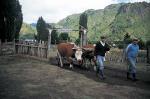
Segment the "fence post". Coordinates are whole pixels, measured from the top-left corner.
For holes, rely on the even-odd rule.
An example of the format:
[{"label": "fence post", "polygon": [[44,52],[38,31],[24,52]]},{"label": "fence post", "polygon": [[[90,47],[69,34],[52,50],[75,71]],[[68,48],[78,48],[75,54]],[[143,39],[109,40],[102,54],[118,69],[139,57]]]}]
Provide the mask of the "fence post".
[{"label": "fence post", "polygon": [[1,38],[0,41],[0,56],[2,52],[1,51],[2,47]]},{"label": "fence post", "polygon": [[40,41],[38,45],[38,57],[40,57],[40,52],[41,40]]},{"label": "fence post", "polygon": [[48,39],[47,48],[47,58],[51,57],[50,56],[51,44],[51,37],[52,29],[48,29],[49,31]]},{"label": "fence post", "polygon": [[147,63],[150,63],[150,46],[147,46]]},{"label": "fence post", "polygon": [[16,47],[14,46],[16,46],[15,42],[15,38],[13,41],[13,50],[15,55],[16,53]]},{"label": "fence post", "polygon": [[42,41],[41,52],[41,58],[44,58],[44,43],[46,42]]}]

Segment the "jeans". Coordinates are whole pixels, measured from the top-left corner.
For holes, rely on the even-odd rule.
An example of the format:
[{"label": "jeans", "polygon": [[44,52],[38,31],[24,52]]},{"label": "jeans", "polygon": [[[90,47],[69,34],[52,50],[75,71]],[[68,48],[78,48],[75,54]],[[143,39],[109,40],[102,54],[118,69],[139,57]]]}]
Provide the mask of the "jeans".
[{"label": "jeans", "polygon": [[104,61],[104,56],[97,55],[97,63],[99,70],[103,70],[104,68],[104,63],[103,65]]},{"label": "jeans", "polygon": [[132,57],[129,57],[127,58],[128,62],[128,69],[129,73],[133,73],[131,74],[136,73],[136,64],[135,66],[136,62],[136,58]]}]

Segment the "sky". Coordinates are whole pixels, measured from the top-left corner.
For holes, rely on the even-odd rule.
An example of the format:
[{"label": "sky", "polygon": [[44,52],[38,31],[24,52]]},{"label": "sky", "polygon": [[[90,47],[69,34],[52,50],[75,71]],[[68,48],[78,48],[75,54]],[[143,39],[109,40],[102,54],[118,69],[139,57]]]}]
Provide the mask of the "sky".
[{"label": "sky", "polygon": [[44,20],[48,23],[56,23],[62,19],[68,16],[69,15],[73,14],[80,13],[84,12],[85,10],[92,9],[103,9],[107,6],[111,4],[122,3],[122,2],[126,3],[131,2],[129,3],[136,2],[141,2],[143,1],[150,2],[150,0],[19,0],[21,5],[22,5],[23,19],[24,22],[29,23],[36,23],[39,17],[42,16]]}]

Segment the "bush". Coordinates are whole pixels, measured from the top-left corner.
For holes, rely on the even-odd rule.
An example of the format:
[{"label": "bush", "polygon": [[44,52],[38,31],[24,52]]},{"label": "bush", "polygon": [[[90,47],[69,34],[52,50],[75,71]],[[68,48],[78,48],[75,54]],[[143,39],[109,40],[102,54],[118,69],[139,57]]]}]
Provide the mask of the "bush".
[{"label": "bush", "polygon": [[96,44],[98,42],[96,41],[90,41],[89,39],[88,44]]},{"label": "bush", "polygon": [[123,49],[124,46],[124,42],[122,41],[114,41],[114,43],[119,49]]},{"label": "bush", "polygon": [[35,35],[31,33],[26,34],[20,35],[20,39],[34,39],[35,37]]},{"label": "bush", "polygon": [[140,49],[145,49],[146,48],[145,44],[146,45],[144,41],[141,39],[140,40],[138,43]]},{"label": "bush", "polygon": [[123,44],[119,44],[116,46],[120,49],[123,49],[124,47],[124,45]]},{"label": "bush", "polygon": [[150,40],[149,40],[147,41],[146,42],[146,46],[150,46]]}]

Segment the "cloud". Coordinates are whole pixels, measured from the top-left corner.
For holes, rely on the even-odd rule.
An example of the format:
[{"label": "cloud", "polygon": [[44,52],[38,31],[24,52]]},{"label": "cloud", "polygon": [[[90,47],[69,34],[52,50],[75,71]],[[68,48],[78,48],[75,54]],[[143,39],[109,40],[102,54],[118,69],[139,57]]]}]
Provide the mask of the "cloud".
[{"label": "cloud", "polygon": [[[22,5],[22,9],[24,22],[30,23],[34,22],[38,22],[37,21],[40,16],[42,16],[46,22],[51,22],[49,23],[55,22],[55,23],[69,15],[76,13],[80,13],[88,9],[102,9],[106,6],[110,4],[112,4],[120,2],[138,1],[138,2],[142,0],[19,0],[21,5]],[[148,1],[150,0],[145,0]]]}]

